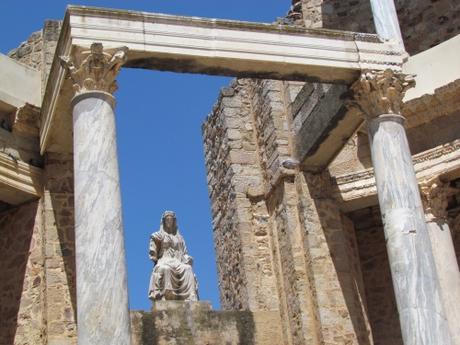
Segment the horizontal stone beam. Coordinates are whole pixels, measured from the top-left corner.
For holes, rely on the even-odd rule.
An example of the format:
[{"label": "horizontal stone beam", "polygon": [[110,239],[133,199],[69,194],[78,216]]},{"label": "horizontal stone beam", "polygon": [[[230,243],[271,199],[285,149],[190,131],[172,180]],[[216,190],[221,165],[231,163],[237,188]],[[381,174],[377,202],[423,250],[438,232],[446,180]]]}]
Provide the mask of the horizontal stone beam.
[{"label": "horizontal stone beam", "polygon": [[355,112],[347,111],[344,102],[348,89],[347,85],[327,84],[312,84],[307,82],[297,97],[293,109],[293,124],[295,136],[295,143],[297,159],[301,162],[302,169],[311,172],[319,172],[325,169],[334,158],[338,154],[345,144],[354,133],[363,121],[361,117]]},{"label": "horizontal stone beam", "polygon": [[[242,77],[271,78],[277,79],[343,83],[348,84],[355,80],[363,69],[372,69],[381,70],[390,68],[400,72],[405,54],[393,43],[383,42],[375,35],[319,29],[307,29],[275,24],[268,24],[164,15],[141,12],[70,6],[67,10],[57,48],[56,56],[68,55],[80,49],[88,49],[93,42],[101,42],[105,48],[129,47],[127,67]],[[41,147],[42,153],[46,148],[51,125],[54,120],[60,121],[55,116],[56,108],[66,108],[60,104],[60,98],[65,98],[66,90],[63,90],[65,72],[56,59],[53,64],[42,108]]]},{"label": "horizontal stone beam", "polygon": [[[378,204],[376,187],[373,169],[371,168],[360,171],[335,177],[334,193],[335,197],[340,203],[343,211],[348,212]],[[448,180],[455,179],[460,177],[460,140],[456,140],[412,156],[417,179],[420,182],[434,178],[432,177],[440,176],[444,177]]]},{"label": "horizontal stone beam", "polygon": [[24,106],[27,103],[40,108],[41,102],[41,73],[6,56],[0,53],[0,111],[8,113],[13,111],[17,108]]},{"label": "horizontal stone beam", "polygon": [[43,170],[32,165],[16,159],[13,155],[1,152],[0,153],[0,200],[12,205],[18,205],[31,200],[39,198],[42,192],[42,180]]},{"label": "horizontal stone beam", "polygon": [[129,48],[128,61],[124,66],[160,70],[236,76],[272,78],[291,80],[311,80],[349,83],[355,80],[357,74],[362,68],[372,69],[401,68],[403,57],[399,47],[387,43],[383,43],[374,35],[317,29],[309,30],[281,25],[253,23],[234,21],[175,16],[137,12],[75,7],[68,7],[68,13],[72,44],[77,46],[88,47],[94,42],[101,42],[106,48],[124,46]]}]

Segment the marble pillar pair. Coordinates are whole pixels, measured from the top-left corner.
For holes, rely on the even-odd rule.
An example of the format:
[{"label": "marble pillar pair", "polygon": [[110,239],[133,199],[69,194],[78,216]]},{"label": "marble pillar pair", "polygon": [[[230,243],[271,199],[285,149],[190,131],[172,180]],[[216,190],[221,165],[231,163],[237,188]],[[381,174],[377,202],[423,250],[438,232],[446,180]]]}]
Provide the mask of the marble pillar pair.
[{"label": "marble pillar pair", "polygon": [[423,206],[404,127],[404,118],[401,114],[402,100],[407,89],[416,84],[410,77],[389,71],[369,71],[362,73],[360,79],[353,84],[354,104],[364,115],[367,121],[372,160],[377,188],[395,294],[399,315],[404,345],[452,344],[442,299],[436,264],[424,212]]},{"label": "marble pillar pair", "polygon": [[116,89],[115,78],[126,59],[127,48],[121,48],[110,51],[103,51],[102,44],[94,43],[89,51],[79,51],[71,57],[61,57],[62,62],[73,82],[75,95],[72,101],[73,113],[75,221],[77,292],[77,332],[79,345],[131,345],[126,268],[116,141],[114,110],[115,102],[112,94]]}]

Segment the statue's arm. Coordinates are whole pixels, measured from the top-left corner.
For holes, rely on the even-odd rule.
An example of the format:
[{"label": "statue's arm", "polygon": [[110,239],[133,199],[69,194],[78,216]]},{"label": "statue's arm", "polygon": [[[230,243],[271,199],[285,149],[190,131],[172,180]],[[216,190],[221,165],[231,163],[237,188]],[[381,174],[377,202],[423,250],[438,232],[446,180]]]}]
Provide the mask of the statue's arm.
[{"label": "statue's arm", "polygon": [[161,243],[155,234],[152,234],[151,238],[150,239],[149,252],[149,256],[152,261],[156,264],[159,258],[159,255]]},{"label": "statue's arm", "polygon": [[188,254],[188,251],[184,240],[183,247],[184,251],[183,253],[183,257],[184,263],[189,264],[191,267],[193,264],[193,257]]}]

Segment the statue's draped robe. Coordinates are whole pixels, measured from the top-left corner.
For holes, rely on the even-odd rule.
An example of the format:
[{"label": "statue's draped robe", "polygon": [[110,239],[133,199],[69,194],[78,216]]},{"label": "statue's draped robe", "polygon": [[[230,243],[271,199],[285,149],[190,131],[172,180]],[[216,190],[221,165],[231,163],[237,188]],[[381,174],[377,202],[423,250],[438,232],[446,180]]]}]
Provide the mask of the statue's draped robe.
[{"label": "statue's draped robe", "polygon": [[158,260],[152,273],[149,290],[149,297],[154,300],[159,300],[163,299],[170,300],[188,300],[195,301],[198,299],[197,294],[197,282],[191,266],[191,262],[192,258],[188,255],[184,240],[180,233],[170,234],[162,229],[156,232],[151,235],[149,253],[152,260]]}]

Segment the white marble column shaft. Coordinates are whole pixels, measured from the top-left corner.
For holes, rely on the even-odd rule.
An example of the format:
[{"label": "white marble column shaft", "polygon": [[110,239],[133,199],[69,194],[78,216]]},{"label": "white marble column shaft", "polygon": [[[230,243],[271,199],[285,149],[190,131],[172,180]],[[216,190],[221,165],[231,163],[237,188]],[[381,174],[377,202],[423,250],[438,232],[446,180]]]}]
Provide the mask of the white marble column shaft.
[{"label": "white marble column shaft", "polygon": [[425,204],[425,214],[435,262],[440,288],[440,292],[452,340],[452,345],[460,345],[460,273],[455,250],[450,229],[447,220],[447,206],[448,202],[447,197],[452,192],[447,185],[439,181],[436,181],[422,186],[422,194]]},{"label": "white marble column shaft", "polygon": [[406,89],[413,85],[412,80],[388,70],[384,72],[368,71],[352,87],[358,105],[367,118],[371,152],[389,259],[404,345],[452,345],[440,295],[438,278],[420,195],[404,126],[404,119],[400,114],[402,99]]},{"label": "white marble column shaft", "polygon": [[382,38],[386,40],[393,40],[399,43],[404,51],[404,45],[397,14],[394,2],[394,0],[370,0],[373,16],[373,18],[377,34]]},{"label": "white marble column shaft", "polygon": [[112,94],[117,88],[115,79],[121,67],[126,60],[127,48],[122,47],[105,52],[101,43],[93,43],[88,51],[74,46],[73,55],[60,57],[62,65],[66,68],[76,94],[72,100],[73,114],[75,226],[77,298],[77,336],[79,345],[131,345],[130,324],[121,199],[117,154],[114,110],[115,102]]},{"label": "white marble column shaft", "polygon": [[114,100],[111,94],[99,91],[82,93],[73,99],[74,145],[75,215],[77,286],[77,301],[78,345],[130,345],[130,328],[123,228],[114,115]]}]

